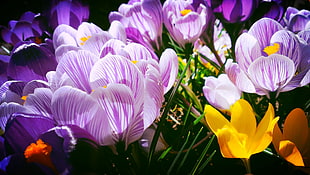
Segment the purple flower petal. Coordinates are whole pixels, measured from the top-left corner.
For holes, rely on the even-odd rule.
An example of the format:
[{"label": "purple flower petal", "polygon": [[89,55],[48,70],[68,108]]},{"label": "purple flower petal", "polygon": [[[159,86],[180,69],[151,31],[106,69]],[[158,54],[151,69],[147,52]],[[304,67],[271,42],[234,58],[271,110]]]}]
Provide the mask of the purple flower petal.
[{"label": "purple flower petal", "polygon": [[[125,43],[117,39],[111,39],[105,43],[102,48],[100,52],[100,58],[102,58],[108,54],[116,55],[120,53],[121,53],[121,51],[126,45]],[[126,57],[129,58],[129,55],[124,56]],[[124,55],[126,53],[123,53],[123,57]]]},{"label": "purple flower petal", "polygon": [[22,95],[25,96],[29,94],[34,93],[34,90],[37,88],[45,88],[49,87],[48,83],[44,81],[40,80],[33,80],[29,82],[28,82],[23,89],[23,91]]},{"label": "purple flower petal", "polygon": [[45,76],[48,71],[55,70],[57,65],[57,63],[54,56],[50,51],[45,48],[33,43],[29,44],[24,44],[20,46],[14,51],[9,64],[7,72],[9,77],[12,79],[26,81],[30,81],[36,79],[42,80],[46,80]]},{"label": "purple flower petal", "polygon": [[95,34],[98,33],[100,33],[104,31],[99,27],[96,25],[92,23],[83,22],[78,28],[78,30],[76,36],[76,40],[79,45],[79,46],[83,45],[85,41]]},{"label": "purple flower petal", "polygon": [[225,71],[227,74],[229,78],[241,91],[251,93],[256,93],[256,90],[254,85],[251,81],[247,75],[240,67],[237,63],[232,63],[232,61],[230,58],[227,62],[226,66]]},{"label": "purple flower petal", "polygon": [[112,35],[105,31],[102,32],[94,34],[82,45],[80,47],[93,53],[94,54],[99,56],[101,50],[104,44],[109,40],[113,38]]},{"label": "purple flower petal", "polygon": [[120,84],[110,84],[105,88],[98,88],[91,94],[97,100],[100,105],[107,113],[107,117],[112,131],[112,135],[114,142],[125,141],[126,149],[129,144],[137,140],[142,136],[144,127],[143,126],[143,118],[136,113],[136,108],[134,104],[135,103],[133,95],[131,90],[127,86]]},{"label": "purple flower petal", "polygon": [[167,48],[162,54],[160,58],[159,64],[161,77],[162,77],[162,81],[164,88],[164,92],[167,93],[171,88],[174,84],[178,73],[178,59],[176,54],[174,50]]},{"label": "purple flower petal", "polygon": [[75,37],[77,34],[77,30],[76,30],[70,26],[69,25],[61,24],[54,30],[53,37],[53,45],[55,49],[56,49],[63,44],[70,44],[77,45],[76,40],[75,42]]},{"label": "purple flower petal", "polygon": [[142,93],[144,88],[144,79],[142,74],[134,64],[127,59],[121,56],[115,55],[108,55],[96,62],[91,71],[90,76],[90,81],[92,89],[94,89],[98,87],[102,87],[106,86],[110,83],[115,83],[124,84],[131,88],[133,92],[134,96],[137,101],[141,101],[142,97]]},{"label": "purple flower petal", "polygon": [[36,141],[41,134],[47,131],[55,126],[55,125],[54,121],[45,117],[35,115],[17,114],[13,114],[11,118],[8,122],[6,126],[6,132],[4,133],[4,137],[6,141],[6,144],[10,147],[12,151],[20,153],[23,153],[26,147],[31,143],[36,142]]},{"label": "purple flower petal", "polygon": [[65,54],[62,58],[57,68],[57,71],[64,72],[67,74],[74,83],[76,87],[89,93],[93,90],[92,89],[89,84],[89,78],[91,70],[94,64],[99,58],[95,55],[90,52],[84,50],[80,50],[78,51],[71,51]]},{"label": "purple flower petal", "polygon": [[64,86],[55,91],[51,102],[51,106],[53,117],[57,122],[59,124],[71,124],[76,125],[83,128],[92,118],[95,115],[98,108],[96,101],[94,101],[92,97],[85,92],[78,89],[67,86]]},{"label": "purple flower petal", "polygon": [[251,63],[257,58],[261,56],[262,56],[262,49],[259,44],[259,40],[247,33],[242,33],[238,38],[236,42],[235,51],[236,56],[236,60],[242,70],[247,71],[248,68]]},{"label": "purple flower petal", "polygon": [[281,30],[275,33],[274,33],[270,40],[270,42],[271,44],[276,43],[280,44],[280,48],[278,52],[277,53],[281,55],[284,55],[288,57],[295,62],[295,66],[297,68],[300,62],[301,51],[299,39],[295,36],[295,34],[289,31],[283,30]]},{"label": "purple flower petal", "polygon": [[164,89],[162,85],[161,75],[160,75],[159,71],[152,66],[148,66],[148,69],[145,75],[146,75],[145,81],[144,102],[143,111],[144,129],[148,128],[160,114],[160,109],[164,100]]},{"label": "purple flower petal", "polygon": [[12,102],[8,103],[4,102],[0,104],[0,128],[4,131],[5,131],[5,127],[10,116],[15,113],[21,112],[22,113],[26,113],[30,111],[25,107],[17,103]]},{"label": "purple flower petal", "polygon": [[248,72],[251,79],[256,86],[266,90],[270,92],[281,91],[282,88],[291,80],[294,75],[296,71],[296,69],[292,60],[285,56],[276,54],[273,54],[267,57],[263,57],[263,56],[254,61],[249,67]]},{"label": "purple flower petal", "polygon": [[125,27],[120,22],[115,20],[114,22],[113,20],[110,26],[108,31],[113,37],[114,38],[119,40],[125,43],[127,39],[126,30],[125,32]]},{"label": "purple flower petal", "polygon": [[47,117],[52,119],[51,105],[51,101],[52,97],[53,94],[51,90],[47,88],[38,88],[34,90],[34,93],[29,95],[26,100],[24,105],[32,114],[36,114]]},{"label": "purple flower petal", "polygon": [[262,48],[264,48],[270,44],[270,40],[273,34],[278,31],[284,28],[276,21],[272,19],[268,18],[262,18],[254,23],[249,30],[249,32],[248,33],[258,39],[259,45]]}]

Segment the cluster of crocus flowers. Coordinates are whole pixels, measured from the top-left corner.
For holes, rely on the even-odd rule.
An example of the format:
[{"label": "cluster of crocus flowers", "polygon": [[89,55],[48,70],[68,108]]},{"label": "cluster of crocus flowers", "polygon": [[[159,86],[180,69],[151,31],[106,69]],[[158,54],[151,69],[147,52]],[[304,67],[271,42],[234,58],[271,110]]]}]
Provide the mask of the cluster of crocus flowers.
[{"label": "cluster of crocus flowers", "polygon": [[207,105],[204,110],[205,114],[205,119],[211,131],[217,136],[222,156],[226,158],[241,158],[246,160],[250,158],[251,155],[264,151],[268,147],[272,140],[273,129],[279,118],[275,116],[273,105],[269,104],[268,108],[264,116],[261,120],[259,124],[257,125],[255,114],[250,104],[245,100],[241,99],[232,105],[231,110],[231,121],[227,120],[220,112],[210,105]]},{"label": "cluster of crocus flowers", "polygon": [[[277,96],[281,92],[289,91],[297,87],[306,86],[309,82],[309,69],[304,67],[301,63],[303,63],[309,66],[309,58],[306,53],[305,48],[301,48],[301,43],[298,37],[292,32],[283,29],[280,23],[272,19],[266,18],[262,18],[253,24],[247,33],[244,33],[239,36],[236,42],[236,59],[237,63],[233,63],[229,62],[225,68],[229,77],[239,89],[245,92],[252,93],[256,93],[260,95],[266,95],[269,97],[269,92],[276,92]],[[246,41],[248,44],[244,44]]]},{"label": "cluster of crocus flowers", "polygon": [[278,125],[275,126],[274,131],[273,140],[272,142],[277,153],[286,160],[296,166],[301,166],[310,167],[310,134],[309,121],[304,111],[299,108],[295,108],[289,113],[284,122],[282,132]]}]

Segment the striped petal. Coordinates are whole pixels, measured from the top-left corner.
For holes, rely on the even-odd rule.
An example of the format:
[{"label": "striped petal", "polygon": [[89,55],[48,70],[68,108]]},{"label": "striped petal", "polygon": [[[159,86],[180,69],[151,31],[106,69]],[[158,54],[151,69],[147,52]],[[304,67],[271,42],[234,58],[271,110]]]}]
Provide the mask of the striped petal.
[{"label": "striped petal", "polygon": [[249,67],[248,72],[251,79],[255,85],[261,89],[266,90],[272,92],[279,91],[291,80],[295,73],[295,66],[293,61],[287,57],[282,55],[274,54],[271,55],[267,57],[263,57],[263,56],[254,61]]},{"label": "striped petal", "polygon": [[90,93],[92,89],[91,88],[89,84],[89,78],[91,69],[95,63],[99,58],[93,54],[87,51],[81,50],[77,51],[73,51],[69,52],[63,56],[63,57],[57,68],[57,72],[65,72],[70,78],[74,83],[76,87],[89,93]]},{"label": "striped petal", "polygon": [[273,34],[278,31],[284,28],[281,25],[281,24],[274,20],[269,18],[262,18],[254,23],[249,30],[249,32],[248,33],[258,39],[259,45],[262,48],[264,48],[270,44],[270,40]]},{"label": "striped petal", "polygon": [[178,59],[176,54],[174,50],[169,48],[162,53],[162,54],[160,58],[159,65],[160,69],[160,73],[161,75],[164,88],[164,92],[167,93],[171,88],[174,84],[178,73]]},{"label": "striped petal", "polygon": [[60,124],[73,124],[83,128],[85,124],[89,122],[97,112],[98,106],[95,100],[89,95],[85,92],[78,89],[67,86],[64,86],[55,91],[51,102],[51,109],[53,114],[54,120],[55,120]]},{"label": "striped petal", "polygon": [[8,103],[4,102],[0,105],[0,126],[1,130],[5,131],[5,128],[8,120],[12,114],[20,112],[22,113],[26,113],[30,111],[25,107],[17,103],[12,102]]},{"label": "striped petal", "polygon": [[51,102],[52,96],[53,94],[51,90],[47,88],[38,88],[36,89],[35,89],[33,94],[28,95],[28,96],[25,102],[24,106],[28,108],[31,112],[31,113],[41,115],[50,118],[52,118],[51,106]]},{"label": "striped petal", "polygon": [[102,48],[105,43],[109,40],[113,38],[112,35],[105,31],[102,32],[94,34],[88,39],[84,43],[84,44],[80,46],[82,48],[89,51],[97,56],[99,56]]},{"label": "striped petal", "polygon": [[114,142],[125,141],[126,149],[129,144],[137,140],[142,136],[144,128],[143,125],[143,119],[140,115],[136,114],[134,103],[134,98],[131,90],[127,86],[120,84],[110,84],[105,88],[99,87],[92,93],[92,97],[95,98],[103,110],[106,111],[107,117],[109,121],[110,127],[111,125],[112,134]]},{"label": "striped petal", "polygon": [[123,84],[131,88],[132,91],[137,102],[141,102],[143,97],[142,93],[144,88],[144,78],[142,74],[134,64],[127,59],[121,56],[115,55],[108,55],[96,62],[93,67],[90,74],[90,81],[92,89],[94,89],[98,87],[102,87],[106,86],[110,83],[116,83]]},{"label": "striped petal", "polygon": [[262,56],[262,52],[261,54],[262,49],[259,44],[259,41],[253,36],[247,33],[242,33],[238,38],[236,42],[235,50],[236,56],[236,60],[241,68],[242,70],[247,71],[248,68],[251,63],[256,59],[261,56]]}]

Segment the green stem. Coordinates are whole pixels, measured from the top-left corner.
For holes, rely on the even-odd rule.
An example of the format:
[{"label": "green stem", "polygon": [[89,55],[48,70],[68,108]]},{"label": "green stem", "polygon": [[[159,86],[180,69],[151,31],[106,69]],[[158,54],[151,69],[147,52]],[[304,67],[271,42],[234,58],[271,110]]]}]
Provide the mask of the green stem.
[{"label": "green stem", "polygon": [[240,159],[242,160],[244,165],[246,169],[246,175],[248,175],[252,174],[251,171],[250,162],[249,158],[244,158]]}]

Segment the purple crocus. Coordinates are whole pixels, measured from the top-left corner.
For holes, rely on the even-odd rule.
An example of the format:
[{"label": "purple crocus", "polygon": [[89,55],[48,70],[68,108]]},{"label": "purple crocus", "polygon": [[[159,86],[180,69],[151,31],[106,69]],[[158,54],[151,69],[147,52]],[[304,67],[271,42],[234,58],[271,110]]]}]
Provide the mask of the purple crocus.
[{"label": "purple crocus", "polygon": [[46,80],[45,76],[48,71],[55,70],[57,65],[54,54],[51,49],[47,46],[41,44],[39,45],[35,43],[27,42],[23,42],[16,46],[12,51],[10,60],[7,67],[7,75],[9,80],[13,80],[30,81],[36,79],[42,80]]},{"label": "purple crocus", "polygon": [[[162,25],[163,21],[162,16],[162,6],[160,0],[137,0],[139,1],[130,0],[127,4],[123,4],[119,7],[118,12],[111,12],[109,16],[110,22],[117,20],[123,24],[125,28],[128,28],[127,32],[130,32],[132,30],[138,30],[142,36],[144,41],[150,45],[153,49],[159,50],[161,46],[162,38]],[[129,34],[128,36],[134,36]]]},{"label": "purple crocus", "polygon": [[[277,92],[277,96],[281,92],[288,91],[303,85],[308,78],[305,75],[308,70],[304,70],[304,72],[296,72],[302,60],[308,58],[303,58],[300,41],[294,33],[283,29],[283,28],[277,21],[267,18],[262,18],[252,25],[248,32],[239,36],[236,43],[236,60],[238,64],[234,63],[230,64],[230,62],[226,68],[226,72],[234,84],[244,92],[255,93],[268,96],[269,92]],[[302,80],[304,83],[301,84]]]},{"label": "purple crocus", "polygon": [[288,30],[292,31],[296,33],[297,33],[303,30],[310,29],[310,11],[308,10],[302,9],[304,10],[299,10],[293,7],[288,7],[286,11],[285,15],[283,19],[284,25],[287,26]]},{"label": "purple crocus", "polygon": [[69,173],[71,169],[71,166],[69,162],[69,154],[74,148],[80,138],[91,140],[95,139],[88,133],[85,130],[73,125],[56,126],[55,121],[40,115],[34,115],[18,113],[12,115],[6,126],[6,132],[4,133],[5,145],[7,157],[2,160],[1,164],[5,162],[6,166],[1,167],[6,172],[10,174],[32,173],[39,172],[44,172],[44,174],[50,174]]},{"label": "purple crocus", "polygon": [[52,29],[55,29],[58,25],[62,24],[66,24],[71,26],[74,28],[78,28],[79,25],[83,22],[88,20],[89,16],[89,9],[88,5],[84,4],[83,3],[82,1],[78,0],[52,0],[50,5],[50,9],[45,12],[45,14],[50,22],[49,24]]},{"label": "purple crocus", "polygon": [[205,29],[206,25],[207,15],[207,10],[206,6],[200,3],[198,7],[196,8],[192,5],[192,1],[178,0],[167,0],[163,5],[163,17],[164,23],[168,31],[171,36],[180,46],[184,48],[186,43],[193,44],[197,40]]},{"label": "purple crocus", "polygon": [[222,18],[224,22],[229,23],[236,23],[245,21],[250,18],[256,8],[258,7],[260,0],[232,0],[234,1],[228,0],[224,0],[220,1],[216,0],[206,0],[207,4],[212,8],[214,13],[218,15],[221,19]]},{"label": "purple crocus", "polygon": [[34,38],[36,37],[38,38],[42,36],[44,30],[46,29],[43,24],[42,17],[40,14],[36,14],[32,12],[28,11],[23,14],[18,21],[14,20],[10,20],[8,28],[4,27],[2,27],[1,34],[4,41],[13,45],[14,45],[21,41],[25,41],[30,38]]}]

